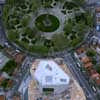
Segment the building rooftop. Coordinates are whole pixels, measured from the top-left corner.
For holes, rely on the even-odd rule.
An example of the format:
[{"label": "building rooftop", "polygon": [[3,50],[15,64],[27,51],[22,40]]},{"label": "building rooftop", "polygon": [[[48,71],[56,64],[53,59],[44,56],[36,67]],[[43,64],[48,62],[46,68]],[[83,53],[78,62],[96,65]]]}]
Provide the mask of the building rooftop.
[{"label": "building rooftop", "polygon": [[100,13],[100,7],[98,7],[95,9],[96,13]]},{"label": "building rooftop", "polygon": [[91,62],[88,63],[83,66],[87,69],[92,69],[93,65]]},{"label": "building rooftop", "polygon": [[16,63],[20,64],[20,62],[21,64],[24,58],[24,55],[21,53],[17,53],[14,58]]},{"label": "building rooftop", "polygon": [[82,57],[81,60],[84,64],[85,63],[92,61],[91,60],[89,57],[85,56],[86,57]]},{"label": "building rooftop", "polygon": [[52,85],[50,84],[54,85],[69,84],[70,79],[68,75],[66,74],[65,73],[59,66],[60,65],[58,65],[52,60],[41,60],[40,63],[39,63],[34,75],[34,78],[35,76],[36,80],[39,80],[37,81],[43,85]]},{"label": "building rooftop", "polygon": [[100,74],[98,73],[94,73],[96,74],[92,74],[91,77],[94,81],[95,79],[96,84],[99,85],[100,85]]},{"label": "building rooftop", "polygon": [[[58,65],[56,66],[59,66],[62,71],[63,69],[64,73],[66,73],[70,78],[70,82],[67,90],[64,92],[58,95],[51,95],[53,96],[49,95],[45,95],[41,94],[41,93],[37,85],[37,83],[35,79],[30,81],[30,83],[28,87],[28,100],[68,100],[66,99],[71,100],[86,100],[85,94],[84,94],[83,90],[75,79],[68,68],[64,62],[64,60],[62,64],[61,63]],[[33,70],[33,72],[34,74],[38,66],[39,69],[39,65],[41,61],[41,59],[37,59],[37,60],[33,62],[32,68]],[[50,61],[52,61],[51,59]],[[54,60],[55,62],[55,59]],[[39,99],[40,98],[42,99]]]},{"label": "building rooftop", "polygon": [[[88,75],[89,73],[90,78],[94,80],[97,85],[100,85],[100,74],[92,67],[94,66],[91,59],[85,54],[87,53],[84,53],[84,56],[83,54],[80,60],[84,65],[84,66],[87,70]],[[77,54],[79,58],[81,56]],[[80,51],[80,47],[78,50]],[[96,38],[95,36],[94,38]],[[77,52],[77,51],[76,50],[76,52]],[[82,53],[83,53],[83,52],[82,51]]]},{"label": "building rooftop", "polygon": [[77,49],[77,51],[76,51],[78,55],[86,51],[85,50],[85,49],[81,47],[82,48]]}]

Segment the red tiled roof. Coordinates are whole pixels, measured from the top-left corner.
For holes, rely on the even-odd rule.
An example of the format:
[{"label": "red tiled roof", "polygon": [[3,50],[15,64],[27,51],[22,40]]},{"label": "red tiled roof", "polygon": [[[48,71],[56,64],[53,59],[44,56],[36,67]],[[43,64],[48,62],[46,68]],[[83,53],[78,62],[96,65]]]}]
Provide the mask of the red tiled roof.
[{"label": "red tiled roof", "polygon": [[24,57],[24,55],[19,53],[17,55],[16,53],[15,59],[16,63],[21,63],[23,61]]},{"label": "red tiled roof", "polygon": [[1,95],[0,96],[0,100],[5,100],[5,96]]},{"label": "red tiled roof", "polygon": [[94,80],[96,77],[100,77],[100,74],[98,73],[94,73],[96,74],[92,74],[91,76]]},{"label": "red tiled roof", "polygon": [[93,69],[91,69],[90,74],[92,75],[97,73],[97,71]]},{"label": "red tiled roof", "polygon": [[78,50],[77,48],[77,52],[76,50],[77,54],[80,54],[86,51],[85,50],[84,48],[79,48]]},{"label": "red tiled roof", "polygon": [[94,73],[96,74],[92,74],[91,78],[94,80],[95,80],[96,84],[99,85],[100,85],[100,74],[98,73]]},{"label": "red tiled roof", "polygon": [[84,63],[90,62],[92,60],[88,57],[82,57],[81,61]]},{"label": "red tiled roof", "polygon": [[99,7],[97,8],[96,9],[96,13],[100,13],[100,7]]},{"label": "red tiled roof", "polygon": [[93,64],[91,62],[84,64],[85,69],[86,68],[88,68],[92,69]]}]

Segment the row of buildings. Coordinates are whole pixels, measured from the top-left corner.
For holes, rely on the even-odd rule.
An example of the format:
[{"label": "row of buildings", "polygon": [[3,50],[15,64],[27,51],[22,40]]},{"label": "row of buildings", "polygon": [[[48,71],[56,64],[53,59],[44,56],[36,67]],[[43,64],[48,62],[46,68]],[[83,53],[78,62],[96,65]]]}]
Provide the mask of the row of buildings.
[{"label": "row of buildings", "polygon": [[100,86],[100,74],[95,70],[93,66],[95,65],[92,63],[92,59],[88,56],[87,56],[86,52],[87,52],[85,48],[83,47],[81,47],[77,49],[75,54],[78,60],[81,64],[82,66],[80,67],[82,67],[86,70],[89,77],[91,79],[99,86]]},{"label": "row of buildings", "polygon": [[[16,79],[14,79],[18,73],[19,65],[20,67],[25,57],[26,56],[22,53],[14,50],[13,49],[5,48],[6,49],[1,49],[0,52],[0,100],[5,100],[8,98],[6,97],[8,92],[7,92],[3,90],[7,90],[13,87],[14,85],[14,83]],[[2,71],[2,70],[8,62],[12,60],[14,60],[14,62],[15,62],[17,66],[13,66],[15,67],[11,75],[10,75],[6,72]],[[21,100],[20,97],[21,96],[15,96],[14,95],[13,100]],[[9,67],[12,67],[10,66],[7,67],[6,65],[7,68],[5,69],[10,69],[13,70]]]},{"label": "row of buildings", "polygon": [[96,7],[95,10],[95,20],[96,24],[95,22],[96,26],[96,31],[95,35],[91,38],[91,45],[92,49],[93,49],[98,53],[100,54],[100,5]]}]

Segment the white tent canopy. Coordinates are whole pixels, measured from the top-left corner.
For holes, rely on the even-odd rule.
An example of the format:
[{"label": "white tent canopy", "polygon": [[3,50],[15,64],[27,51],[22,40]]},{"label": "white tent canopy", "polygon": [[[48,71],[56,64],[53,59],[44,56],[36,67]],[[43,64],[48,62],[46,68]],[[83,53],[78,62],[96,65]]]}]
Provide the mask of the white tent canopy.
[{"label": "white tent canopy", "polygon": [[37,68],[34,74],[35,79],[39,82],[39,84],[43,85],[41,86],[50,85],[57,85],[55,86],[60,85],[65,85],[69,84],[70,79],[68,75],[58,66],[60,65],[58,65],[52,60],[41,60],[40,63],[39,63]]}]

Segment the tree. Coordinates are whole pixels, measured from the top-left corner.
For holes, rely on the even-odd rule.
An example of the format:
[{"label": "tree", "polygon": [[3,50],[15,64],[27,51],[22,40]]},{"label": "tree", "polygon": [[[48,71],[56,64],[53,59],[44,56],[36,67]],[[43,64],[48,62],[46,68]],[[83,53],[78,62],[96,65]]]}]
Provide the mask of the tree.
[{"label": "tree", "polygon": [[40,6],[40,2],[37,0],[31,0],[32,8],[31,6],[32,11],[34,11]]},{"label": "tree", "polygon": [[86,16],[87,20],[87,24],[89,27],[93,27],[93,16],[90,14],[89,14]]},{"label": "tree", "polygon": [[23,30],[24,33],[28,35],[31,34],[32,36],[33,30],[29,27],[25,27]]},{"label": "tree", "polygon": [[74,39],[71,41],[71,46],[74,47],[78,45],[81,41],[80,37],[78,37]]},{"label": "tree", "polygon": [[26,1],[24,0],[6,0],[7,3],[5,3],[9,5],[9,7],[15,6],[13,5],[19,4],[19,5],[24,3]]},{"label": "tree", "polygon": [[100,66],[98,65],[94,66],[94,67],[99,74],[100,74]]},{"label": "tree", "polygon": [[92,57],[96,56],[96,52],[92,50],[88,50],[86,54],[88,54],[86,55]]},{"label": "tree", "polygon": [[31,51],[29,52],[36,52],[43,55],[49,52],[47,51],[49,50],[46,46],[40,45],[32,45],[34,46],[30,46],[29,50]]},{"label": "tree", "polygon": [[73,0],[73,2],[78,3],[76,4],[83,5],[85,2],[85,0]]},{"label": "tree", "polygon": [[84,32],[86,28],[86,26],[83,21],[78,22],[75,26],[76,28],[76,32],[78,33],[82,33],[80,34],[84,33]]},{"label": "tree", "polygon": [[54,44],[54,49],[59,50],[61,50],[68,46],[68,42],[66,38],[63,33],[61,34],[55,34],[52,39],[52,40]]},{"label": "tree", "polygon": [[9,14],[9,6],[5,5],[5,7],[3,7],[3,19],[5,23],[6,24],[8,20]]},{"label": "tree", "polygon": [[66,21],[64,28],[65,34],[68,35],[71,33],[72,33],[73,25],[73,23],[71,19],[67,20],[69,21]]},{"label": "tree", "polygon": [[3,49],[4,48],[1,44],[0,47],[0,49]]},{"label": "tree", "polygon": [[47,8],[51,7],[51,5],[53,1],[54,0],[43,0],[42,3],[43,1],[43,6]]},{"label": "tree", "polygon": [[28,26],[30,20],[30,16],[25,16],[21,21],[21,22],[24,27]]},{"label": "tree", "polygon": [[3,68],[2,71],[8,73],[10,76],[16,67],[17,66],[14,60],[11,60],[7,62]]},{"label": "tree", "polygon": [[19,34],[17,30],[12,30],[14,29],[8,31],[8,36],[9,40],[14,41],[19,38]]}]

